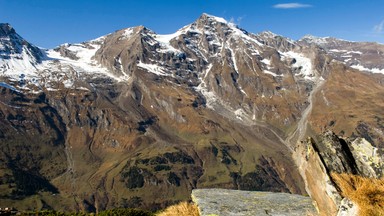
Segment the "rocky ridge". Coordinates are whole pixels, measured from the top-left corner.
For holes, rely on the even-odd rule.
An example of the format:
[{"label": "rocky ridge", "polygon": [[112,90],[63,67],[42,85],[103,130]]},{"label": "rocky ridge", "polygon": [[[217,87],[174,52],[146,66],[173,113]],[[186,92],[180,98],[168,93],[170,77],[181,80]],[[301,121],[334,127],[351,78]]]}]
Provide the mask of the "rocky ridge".
[{"label": "rocky ridge", "polygon": [[[169,35],[160,35],[142,26],[124,29],[90,41],[78,44],[64,44],[52,50],[41,50],[22,39],[9,24],[2,24],[0,38],[0,88],[2,96],[0,105],[1,177],[2,203],[16,203],[27,208],[33,199],[43,208],[95,211],[113,207],[141,207],[154,209],[188,198],[191,190],[195,188],[214,187],[309,194],[326,211],[337,211],[337,200],[334,196],[327,170],[340,168],[329,163],[329,146],[312,148],[320,150],[312,158],[309,144],[299,143],[309,135],[313,137],[329,129],[342,136],[363,137],[371,146],[357,142],[354,157],[362,159],[349,169],[362,170],[364,166],[380,162],[383,136],[382,116],[383,76],[374,69],[383,70],[381,65],[359,54],[351,65],[342,56],[351,52],[373,53],[379,59],[382,45],[363,46],[370,51],[359,51],[363,44],[326,38],[313,40],[309,37],[296,41],[268,32],[252,34],[220,18],[204,14],[198,20]],[[380,176],[380,169],[371,166],[363,175]],[[360,150],[380,155],[366,161]],[[351,154],[347,152],[339,161],[348,164]],[[361,71],[357,63],[372,70]]]}]

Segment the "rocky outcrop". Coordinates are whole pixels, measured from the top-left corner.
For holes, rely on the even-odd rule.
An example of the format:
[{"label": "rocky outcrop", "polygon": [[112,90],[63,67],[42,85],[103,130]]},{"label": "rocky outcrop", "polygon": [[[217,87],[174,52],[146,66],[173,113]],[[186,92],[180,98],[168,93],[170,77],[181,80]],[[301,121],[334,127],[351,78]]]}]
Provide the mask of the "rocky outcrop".
[{"label": "rocky outcrop", "polygon": [[384,148],[379,148],[374,146],[369,142],[363,138],[357,138],[353,140],[348,142],[347,142],[351,149],[352,154],[356,161],[356,164],[360,175],[365,177],[372,178],[382,178],[384,175],[384,156],[383,154]]},{"label": "rocky outcrop", "polygon": [[332,172],[341,173],[348,173],[371,178],[379,178],[383,176],[384,158],[380,152],[384,149],[375,147],[363,138],[344,139],[339,137],[331,131],[326,131],[323,135],[319,137],[318,141],[312,141],[312,145],[314,149],[320,156],[320,158],[326,168],[328,173]]},{"label": "rocky outcrop", "polygon": [[347,173],[372,178],[377,178],[383,176],[383,156],[379,153],[384,149],[374,147],[367,141],[363,138],[341,138],[331,131],[327,131],[322,134],[313,138],[309,138],[297,146],[296,153],[301,153],[301,158],[305,157],[305,161],[300,161],[301,165],[301,169],[307,183],[307,190],[312,198],[316,201],[318,207],[323,215],[335,215],[337,211],[339,215],[357,214],[357,207],[350,201],[343,199],[339,193],[340,192],[330,175],[332,172],[339,173]]},{"label": "rocky outcrop", "polygon": [[333,183],[326,168],[319,155],[312,146],[312,140],[310,137],[307,141],[299,143],[295,147],[293,156],[296,160],[300,172],[303,177],[306,184],[306,190],[311,198],[313,199],[315,204],[319,210],[320,214],[325,216],[330,215],[336,215],[338,211],[340,202],[342,198]]},{"label": "rocky outcrop", "polygon": [[313,147],[316,152],[320,155],[320,158],[327,170],[327,172],[348,173],[356,174],[359,172],[357,166],[356,161],[352,154],[351,150],[349,146],[345,140],[341,139],[337,136],[331,131],[327,131],[320,138],[318,142],[313,142]]},{"label": "rocky outcrop", "polygon": [[219,216],[223,215],[234,216],[245,216],[258,215],[262,216],[273,215],[299,216],[306,215],[317,215],[317,211],[312,203],[312,199],[309,197],[291,194],[282,193],[260,192],[240,191],[236,190],[214,189],[197,189],[192,191],[192,199],[197,205],[201,216],[217,215]]}]

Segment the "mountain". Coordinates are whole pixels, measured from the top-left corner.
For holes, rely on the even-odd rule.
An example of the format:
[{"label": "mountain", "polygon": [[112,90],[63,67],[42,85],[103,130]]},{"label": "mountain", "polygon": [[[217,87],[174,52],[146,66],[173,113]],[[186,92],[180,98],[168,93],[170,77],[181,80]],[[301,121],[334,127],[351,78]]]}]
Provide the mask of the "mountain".
[{"label": "mountain", "polygon": [[[337,202],[327,168],[320,151],[308,160],[310,143],[318,143],[324,131],[333,130],[340,136],[363,137],[381,154],[383,147],[383,74],[374,72],[383,70],[380,59],[384,45],[342,41],[338,39],[307,37],[297,41],[269,32],[252,34],[221,18],[204,14],[194,22],[169,35],[160,35],[142,26],[123,29],[90,41],[77,44],[64,44],[49,50],[40,49],[24,40],[9,24],[1,24],[0,45],[0,136],[1,150],[0,195],[1,203],[21,209],[47,208],[70,211],[97,211],[103,209],[121,207],[136,207],[155,209],[189,198],[192,189],[213,187],[308,194],[318,203],[321,211],[331,213],[337,210]],[[343,56],[354,55],[352,61],[347,61]],[[375,55],[377,59],[365,57],[364,53]],[[308,136],[313,136],[313,142],[305,142]],[[380,176],[382,171],[376,170],[375,175]]]},{"label": "mountain", "polygon": [[0,24],[0,66],[1,64],[0,71],[1,74],[11,74],[18,71],[27,71],[34,67],[41,62],[43,57],[43,53],[40,49],[33,45],[29,43],[20,36],[16,32],[10,25],[6,23],[7,24]]},{"label": "mountain", "polygon": [[379,44],[374,42],[352,42],[330,37],[320,38],[309,35],[307,35],[298,41],[304,43],[315,44],[319,46],[335,59],[342,62],[351,67],[364,71],[375,73],[384,73],[384,64],[382,61],[384,54],[384,48],[383,44]]}]

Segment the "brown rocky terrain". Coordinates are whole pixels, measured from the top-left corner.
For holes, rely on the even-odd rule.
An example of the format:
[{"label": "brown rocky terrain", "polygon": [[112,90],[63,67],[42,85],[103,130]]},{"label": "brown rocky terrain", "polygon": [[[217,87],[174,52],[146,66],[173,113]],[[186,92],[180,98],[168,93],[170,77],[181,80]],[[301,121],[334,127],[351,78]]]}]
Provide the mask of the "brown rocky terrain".
[{"label": "brown rocky terrain", "polygon": [[[300,142],[330,129],[342,136],[363,137],[381,154],[383,146],[382,107],[383,75],[353,68],[329,50],[342,48],[335,45],[322,45],[310,40],[295,41],[269,32],[251,34],[220,18],[204,14],[199,19],[170,35],[160,35],[142,26],[120,30],[100,38],[79,44],[64,44],[52,50],[41,50],[22,39],[9,24],[1,24],[0,41],[0,161],[0,202],[21,209],[49,208],[70,211],[92,211],[120,207],[161,208],[178,201],[189,199],[192,189],[217,187],[224,188],[309,194],[318,204],[321,211],[336,211],[337,201],[328,189],[328,169],[334,169],[321,158],[328,148],[315,147],[316,156],[309,157],[308,145]],[[369,62],[364,56],[358,59],[364,67],[383,69],[382,65]],[[361,44],[349,41],[345,50],[357,50]],[[381,52],[383,45],[369,46],[369,53]],[[374,170],[376,176],[383,171]]]}]

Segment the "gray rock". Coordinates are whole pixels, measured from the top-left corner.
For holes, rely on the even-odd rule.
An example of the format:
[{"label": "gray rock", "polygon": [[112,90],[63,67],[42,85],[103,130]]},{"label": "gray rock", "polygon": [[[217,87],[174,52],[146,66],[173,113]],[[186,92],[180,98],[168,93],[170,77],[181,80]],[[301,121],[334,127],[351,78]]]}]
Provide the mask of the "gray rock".
[{"label": "gray rock", "polygon": [[324,165],[329,172],[358,174],[359,173],[357,165],[355,159],[352,154],[351,149],[346,140],[339,138],[336,134],[331,131],[327,131],[320,137],[320,141],[315,143],[314,144],[315,151],[318,152],[320,157],[324,164]]},{"label": "gray rock", "polygon": [[295,215],[299,216],[306,215],[318,215],[317,211],[312,203],[312,198],[299,195],[283,193],[249,191],[245,191],[221,189],[197,189],[192,191],[192,199],[197,205],[202,216],[209,215],[223,215],[227,216],[236,215],[236,216],[255,215],[263,216],[264,215]]},{"label": "gray rock", "polygon": [[337,216],[357,216],[358,214],[358,208],[353,202],[346,198],[344,198],[341,202]]},{"label": "gray rock", "polygon": [[384,164],[384,156],[380,153],[381,149],[374,146],[369,142],[363,138],[357,138],[353,141],[341,138],[331,131],[327,131],[319,137],[319,141],[314,143],[313,139],[309,141],[321,158],[322,162],[326,168],[328,172],[345,173],[350,173],[371,178],[379,178],[383,176]]},{"label": "gray rock", "polygon": [[380,153],[380,148],[375,147],[369,142],[363,138],[357,138],[350,143],[352,152],[357,164],[360,174],[365,177],[374,178],[380,178],[384,176],[384,155]]}]

